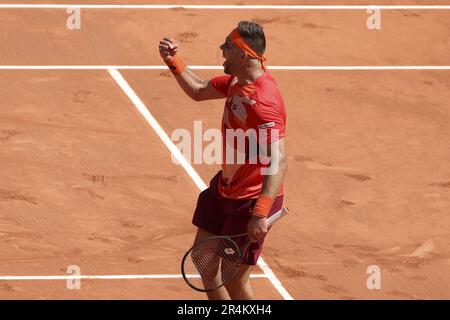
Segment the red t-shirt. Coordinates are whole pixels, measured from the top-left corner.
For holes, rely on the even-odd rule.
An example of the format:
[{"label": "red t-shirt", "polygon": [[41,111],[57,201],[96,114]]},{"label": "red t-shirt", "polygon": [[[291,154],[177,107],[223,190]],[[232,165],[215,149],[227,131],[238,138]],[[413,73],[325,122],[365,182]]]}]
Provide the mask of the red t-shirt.
[{"label": "red t-shirt", "polygon": [[[263,176],[260,169],[268,166],[267,162],[261,161],[266,153],[260,154],[248,145],[256,145],[251,143],[251,138],[258,145],[266,146],[270,143],[285,137],[286,113],[284,103],[275,81],[266,71],[262,76],[258,77],[253,83],[243,86],[238,85],[236,77],[229,75],[219,76],[211,79],[212,86],[217,90],[227,95],[222,122],[223,153],[222,172],[218,188],[222,196],[234,199],[246,199],[258,197],[262,189]],[[227,129],[232,129],[231,133],[236,132],[239,128],[250,135],[245,138],[245,145],[237,143],[237,138],[227,138]],[[238,150],[245,156],[245,164],[237,159]],[[283,186],[278,194],[283,194]],[[227,162],[227,152],[229,158]]]}]

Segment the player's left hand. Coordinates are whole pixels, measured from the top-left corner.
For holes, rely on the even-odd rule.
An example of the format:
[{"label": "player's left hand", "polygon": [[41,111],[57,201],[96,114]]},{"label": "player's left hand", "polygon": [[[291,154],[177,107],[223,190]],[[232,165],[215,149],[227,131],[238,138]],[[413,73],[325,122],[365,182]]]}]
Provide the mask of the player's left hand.
[{"label": "player's left hand", "polygon": [[251,242],[255,242],[257,241],[264,236],[267,232],[267,218],[264,217],[252,216],[249,221],[248,223],[247,230],[249,238]]}]

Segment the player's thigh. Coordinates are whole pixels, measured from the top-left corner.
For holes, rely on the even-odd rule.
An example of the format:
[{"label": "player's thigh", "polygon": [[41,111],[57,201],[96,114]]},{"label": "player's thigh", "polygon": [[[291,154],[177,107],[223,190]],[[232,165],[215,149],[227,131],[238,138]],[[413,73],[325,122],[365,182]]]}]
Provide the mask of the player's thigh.
[{"label": "player's thigh", "polygon": [[211,180],[210,187],[200,193],[197,201],[197,205],[192,220],[192,222],[199,230],[196,238],[201,239],[213,235],[220,235],[226,215],[225,216],[222,210],[221,199],[216,187],[217,181],[216,177]]},{"label": "player's thigh", "polygon": [[233,279],[236,282],[244,282],[248,281],[249,278],[252,271],[254,267],[254,265],[240,264],[235,276]]},{"label": "player's thigh", "polygon": [[196,235],[194,240],[194,244],[196,244],[201,241],[213,236],[215,236],[215,234],[200,228],[197,228],[197,230]]}]

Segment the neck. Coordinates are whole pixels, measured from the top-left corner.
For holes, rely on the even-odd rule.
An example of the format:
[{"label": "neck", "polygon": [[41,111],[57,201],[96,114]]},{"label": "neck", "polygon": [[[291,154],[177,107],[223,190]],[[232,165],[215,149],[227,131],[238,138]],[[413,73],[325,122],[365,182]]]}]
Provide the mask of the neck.
[{"label": "neck", "polygon": [[244,69],[236,75],[238,79],[238,84],[241,85],[245,85],[253,82],[262,75],[264,74],[264,70],[262,68],[260,63],[258,61],[258,64],[248,64],[245,69]]}]

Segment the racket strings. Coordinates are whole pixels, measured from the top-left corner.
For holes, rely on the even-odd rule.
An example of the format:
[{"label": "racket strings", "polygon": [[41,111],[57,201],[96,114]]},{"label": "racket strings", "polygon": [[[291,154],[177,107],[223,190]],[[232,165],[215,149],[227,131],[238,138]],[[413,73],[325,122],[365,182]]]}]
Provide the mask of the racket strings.
[{"label": "racket strings", "polygon": [[185,259],[184,264],[184,272],[188,278],[187,281],[196,288],[202,290],[212,290],[219,287],[233,277],[239,265],[240,259],[239,251],[235,243],[229,239],[218,238],[209,240],[194,246]]}]

